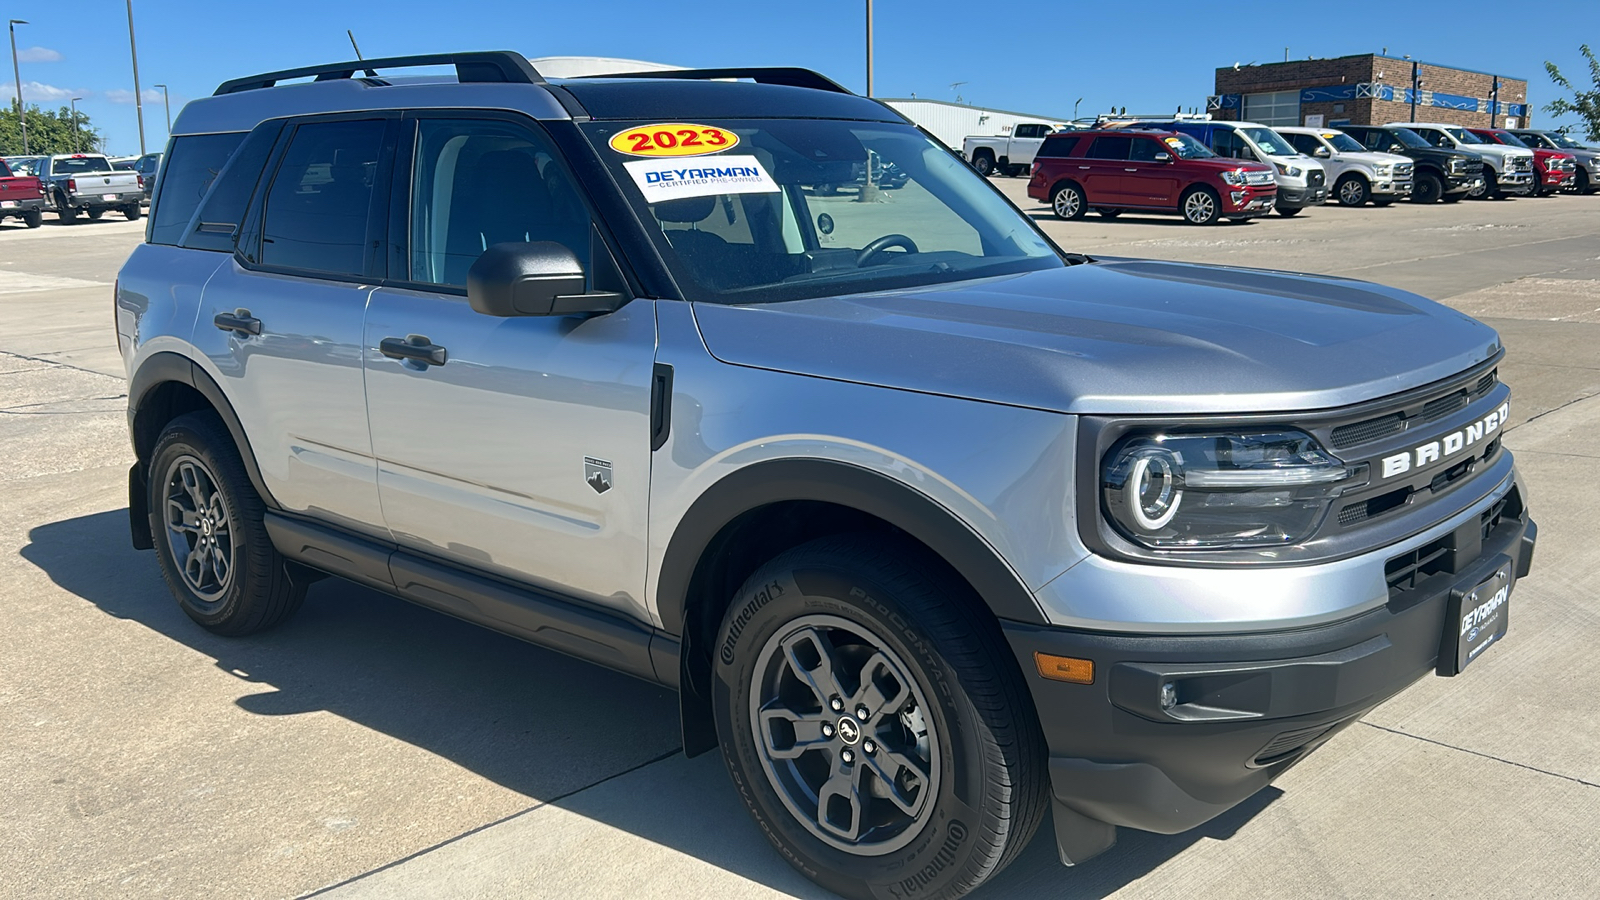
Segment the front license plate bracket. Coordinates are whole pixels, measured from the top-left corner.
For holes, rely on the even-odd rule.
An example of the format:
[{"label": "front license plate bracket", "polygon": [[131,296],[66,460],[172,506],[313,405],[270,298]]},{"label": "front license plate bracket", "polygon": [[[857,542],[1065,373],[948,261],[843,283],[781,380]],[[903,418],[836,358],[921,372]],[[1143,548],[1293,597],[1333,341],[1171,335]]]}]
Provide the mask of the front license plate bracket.
[{"label": "front license plate bracket", "polygon": [[1457,675],[1507,633],[1509,618],[1509,602],[1514,580],[1514,566],[1509,557],[1502,555],[1497,557],[1489,574],[1475,582],[1452,589],[1448,600],[1438,664],[1438,674],[1446,677]]}]

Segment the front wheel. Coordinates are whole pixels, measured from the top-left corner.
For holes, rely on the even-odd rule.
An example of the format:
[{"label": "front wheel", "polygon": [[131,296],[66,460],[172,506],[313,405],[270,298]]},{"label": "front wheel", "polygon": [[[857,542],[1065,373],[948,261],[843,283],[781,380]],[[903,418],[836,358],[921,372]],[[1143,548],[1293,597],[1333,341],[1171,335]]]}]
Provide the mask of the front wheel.
[{"label": "front wheel", "polygon": [[1339,181],[1335,188],[1336,201],[1341,205],[1349,207],[1358,207],[1363,205],[1368,201],[1370,193],[1366,180],[1359,175],[1347,175]]},{"label": "front wheel", "polygon": [[305,581],[291,578],[287,563],[270,541],[263,521],[265,507],[250,482],[230,434],[215,413],[188,413],[173,420],[158,439],[148,466],[148,504],[150,527],[164,578],[183,611],[198,624],[220,635],[241,636],[270,628],[296,612],[304,597]]},{"label": "front wheel", "polygon": [[1114,219],[1121,215],[1124,210],[1118,209],[1099,208],[1094,211],[1101,217],[1107,219]]},{"label": "front wheel", "polygon": [[1286,217],[1292,217],[1297,215],[1302,211],[1303,207],[1289,207],[1279,206],[1274,210],[1279,216]]},{"label": "front wheel", "polygon": [[986,154],[980,154],[975,156],[972,162],[973,168],[981,175],[986,177],[992,174],[995,169],[995,164],[993,159]]},{"label": "front wheel", "polygon": [[1431,204],[1439,201],[1444,195],[1444,186],[1442,181],[1438,176],[1428,172],[1423,172],[1416,175],[1413,191],[1411,198],[1412,202],[1420,204]]},{"label": "front wheel", "polygon": [[714,706],[724,760],[742,801],[783,857],[825,888],[851,898],[907,896],[954,899],[972,890],[1010,863],[1030,841],[1047,806],[1046,756],[1034,708],[998,627],[977,596],[921,546],[887,535],[861,534],[820,539],[784,553],[751,576],[728,607],[715,648]]},{"label": "front wheel", "polygon": [[1203,187],[1195,187],[1185,193],[1180,201],[1180,209],[1186,221],[1195,225],[1208,225],[1217,222],[1221,214],[1219,198],[1211,191]]}]

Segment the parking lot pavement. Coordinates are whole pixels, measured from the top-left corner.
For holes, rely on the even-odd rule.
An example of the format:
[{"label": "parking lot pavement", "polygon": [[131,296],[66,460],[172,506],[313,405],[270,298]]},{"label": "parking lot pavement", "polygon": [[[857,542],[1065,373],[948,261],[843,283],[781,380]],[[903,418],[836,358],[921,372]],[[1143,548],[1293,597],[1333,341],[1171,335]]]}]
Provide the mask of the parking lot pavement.
[{"label": "parking lot pavement", "polygon": [[[742,811],[714,754],[685,761],[670,693],[337,581],[318,582],[299,616],[271,634],[244,640],[217,639],[188,622],[172,602],[151,557],[126,542],[126,400],[110,317],[111,282],[143,223],[105,222],[0,231],[0,600],[7,610],[6,649],[0,656],[0,770],[6,773],[7,814],[0,817],[0,863],[6,896],[148,896],[333,897],[822,896],[775,855]],[[1367,717],[1239,809],[1184,836],[1124,832],[1116,849],[1076,871],[1057,866],[1047,827],[1023,858],[983,892],[988,897],[1349,896],[1583,896],[1600,864],[1600,722],[1586,700],[1600,692],[1591,649],[1600,558],[1587,518],[1600,499],[1591,477],[1600,409],[1600,197],[1560,197],[1427,208],[1311,209],[1296,219],[1197,228],[1155,218],[1043,223],[1065,249],[1310,271],[1378,280],[1430,295],[1499,327],[1511,355],[1501,371],[1516,393],[1508,444],[1516,451],[1542,532],[1534,576],[1517,586],[1510,638],[1457,679],[1427,679]],[[1047,213],[1022,195],[1023,179],[995,180],[1030,215]]]}]

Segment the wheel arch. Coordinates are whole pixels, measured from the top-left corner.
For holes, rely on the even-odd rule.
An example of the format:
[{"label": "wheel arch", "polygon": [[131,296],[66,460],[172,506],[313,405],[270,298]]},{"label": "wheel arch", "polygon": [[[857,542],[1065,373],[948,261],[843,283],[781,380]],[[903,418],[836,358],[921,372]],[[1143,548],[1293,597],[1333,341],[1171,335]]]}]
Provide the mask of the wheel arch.
[{"label": "wheel arch", "polygon": [[165,426],[176,417],[190,412],[210,410],[219,416],[236,445],[251,483],[269,509],[279,508],[267,489],[240,419],[220,386],[202,369],[189,358],[174,352],[161,352],[152,355],[140,364],[131,381],[129,391],[129,414],[130,433],[137,460],[136,473],[142,477],[156,442]]},{"label": "wheel arch", "polygon": [[711,706],[712,648],[724,611],[741,583],[762,564],[788,548],[830,534],[877,530],[904,534],[941,558],[955,576],[964,580],[995,618],[1046,624],[1031,592],[986,541],[947,509],[911,486],[864,468],[831,461],[793,459],[758,463],[725,476],[694,502],[673,533],[657,580],[656,603],[664,631],[679,637],[678,679],[685,754],[693,755],[715,748],[717,741]]}]

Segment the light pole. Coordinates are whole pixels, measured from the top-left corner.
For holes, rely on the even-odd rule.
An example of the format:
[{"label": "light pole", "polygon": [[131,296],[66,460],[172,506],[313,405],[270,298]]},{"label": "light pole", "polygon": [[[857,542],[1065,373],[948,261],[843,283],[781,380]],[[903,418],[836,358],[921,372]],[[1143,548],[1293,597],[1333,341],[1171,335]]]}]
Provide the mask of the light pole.
[{"label": "light pole", "polygon": [[166,129],[170,137],[171,128],[170,105],[170,97],[168,91],[168,86],[164,84],[157,84],[152,86],[161,89],[163,93],[166,121]]},{"label": "light pole", "polygon": [[76,102],[84,98],[78,97],[71,98],[72,124],[74,143],[74,153],[81,153],[80,142],[80,130],[78,117],[76,111]]},{"label": "light pole", "polygon": [[17,110],[21,135],[23,155],[27,155],[29,151],[25,120],[25,109],[23,101],[15,37],[15,26],[19,24],[29,24],[26,20],[9,19],[8,23],[11,50],[13,58],[14,77],[16,93]]},{"label": "light pole", "polygon": [[130,49],[135,90],[135,100],[140,142],[140,155],[144,155],[146,151],[145,133],[142,112],[142,93],[139,81],[133,13],[132,0],[127,0],[127,9],[130,43]]},{"label": "light pole", "polygon": [[865,31],[866,45],[866,97],[871,98],[874,92],[873,51],[873,0],[866,0],[866,27]]}]

